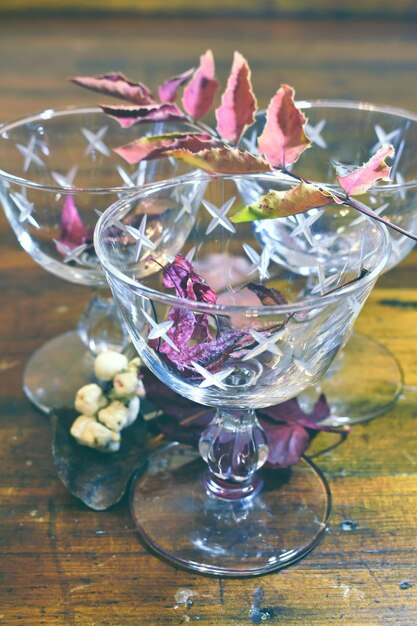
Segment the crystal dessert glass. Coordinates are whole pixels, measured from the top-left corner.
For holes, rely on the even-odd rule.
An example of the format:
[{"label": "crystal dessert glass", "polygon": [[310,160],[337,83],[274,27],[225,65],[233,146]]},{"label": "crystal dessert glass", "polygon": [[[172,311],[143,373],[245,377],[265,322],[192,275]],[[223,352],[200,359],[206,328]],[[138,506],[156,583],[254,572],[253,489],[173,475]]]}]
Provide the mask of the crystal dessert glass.
[{"label": "crystal dessert glass", "polygon": [[[405,110],[359,102],[321,100],[296,102],[308,119],[306,133],[312,142],[312,147],[303,153],[292,169],[306,179],[321,183],[330,188],[337,188],[335,164],[342,173],[361,165],[381,146],[390,143],[395,147],[395,154],[391,172],[391,182],[380,182],[359,198],[377,213],[411,232],[417,232],[417,116]],[[403,381],[401,366],[391,352],[370,337],[354,332],[349,341],[320,385],[331,407],[331,422],[337,425],[361,422],[383,413],[393,405],[402,391]],[[283,254],[289,240],[295,239],[298,243],[299,253],[294,248],[294,241],[287,250],[293,258],[291,267],[296,271],[297,264],[302,264],[304,273],[318,273],[314,258],[309,268],[297,258],[309,245],[311,227],[318,213],[313,211],[283,220],[269,220],[256,223],[255,228],[260,239],[282,249]],[[390,229],[392,250],[386,271],[403,261],[416,242]],[[265,122],[265,114],[260,114],[256,125],[250,129],[244,143],[256,152],[256,142]],[[313,403],[320,390],[310,389],[304,396],[305,405]],[[248,201],[258,193],[247,185],[241,190]],[[354,230],[365,218],[358,213],[353,215],[352,226]]]},{"label": "crystal dessert glass", "polygon": [[[144,135],[193,128],[188,124],[169,122],[144,124],[125,129],[108,117],[97,107],[50,109],[0,127],[0,199],[7,217],[20,243],[33,259],[48,271],[65,280],[94,288],[95,293],[76,330],[52,339],[33,354],[26,366],[23,383],[24,391],[37,407],[45,411],[59,407],[72,406],[75,391],[89,380],[94,353],[106,348],[123,349],[128,342],[128,335],[121,324],[93,247],[92,237],[98,214],[116,200],[149,183],[179,175],[182,171],[173,160],[161,159],[137,165],[129,165],[111,149]],[[182,244],[191,223],[189,215],[183,215],[181,222],[175,220],[162,232],[158,213],[150,208],[137,236],[144,255],[159,238],[158,255],[173,254]]]},{"label": "crystal dessert glass", "polygon": [[[175,442],[151,456],[148,467],[132,483],[131,511],[140,535],[147,545],[171,562],[203,572],[228,576],[244,576],[264,573],[290,564],[309,552],[324,533],[330,509],[330,494],[324,477],[307,457],[290,469],[268,469],[267,461],[273,446],[257,419],[255,410],[285,401],[319,380],[331,363],[390,255],[389,237],[386,228],[368,218],[353,225],[353,209],[329,204],[320,214],[311,230],[308,257],[315,255],[323,270],[316,280],[290,268],[280,251],[256,238],[250,224],[234,224],[232,216],[242,204],[239,191],[243,179],[248,179],[262,191],[289,189],[288,183],[264,175],[183,178],[153,186],[111,205],[96,225],[94,241],[96,252],[134,344],[147,367],[165,384],[182,396],[217,409],[214,420],[201,435],[198,451]],[[160,217],[163,229],[186,210],[194,221],[177,257],[161,262],[158,240],[146,259],[137,259],[135,234],[130,227],[150,204],[170,207]],[[224,255],[221,288],[216,294],[198,273],[214,255]],[[236,263],[247,264],[246,273],[237,284],[233,273]],[[321,293],[321,285],[332,275],[331,292]],[[320,246],[325,238],[332,244]]]}]

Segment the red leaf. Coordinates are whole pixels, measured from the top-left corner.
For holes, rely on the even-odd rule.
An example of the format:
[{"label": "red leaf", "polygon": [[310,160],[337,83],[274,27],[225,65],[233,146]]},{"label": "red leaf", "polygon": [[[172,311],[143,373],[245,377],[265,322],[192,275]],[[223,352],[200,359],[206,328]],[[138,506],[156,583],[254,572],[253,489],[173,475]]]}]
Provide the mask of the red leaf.
[{"label": "red leaf", "polygon": [[199,119],[207,113],[213,104],[214,98],[219,86],[218,82],[215,78],[215,68],[213,55],[211,50],[207,50],[205,54],[200,57],[200,65],[194,73],[193,77],[184,90],[182,101],[185,111],[194,119]]},{"label": "red leaf", "polygon": [[136,104],[151,104],[156,102],[151,92],[147,86],[142,83],[129,81],[122,73],[111,73],[95,77],[83,76],[78,76],[70,79],[73,83],[102,94],[120,98]]},{"label": "red leaf", "polygon": [[232,68],[228,80],[225,92],[223,94],[220,107],[216,108],[217,129],[222,138],[234,144],[238,143],[242,134],[247,126],[252,125],[255,121],[254,115],[257,108],[257,102],[252,88],[250,68],[246,60],[239,52],[235,52]]},{"label": "red leaf", "polygon": [[110,106],[102,105],[101,107],[104,112],[111,117],[117,120],[123,128],[127,128],[139,123],[145,122],[168,121],[182,121],[185,119],[183,114],[175,104],[158,104],[153,104],[137,106]]},{"label": "red leaf", "polygon": [[311,143],[305,135],[304,126],[307,120],[301,111],[294,104],[294,90],[291,86],[283,84],[272,99],[267,110],[265,127],[258,141],[259,152],[264,155],[270,164],[275,167],[284,168],[295,162],[306,148],[310,147]]},{"label": "red leaf", "polygon": [[215,143],[211,135],[200,133],[173,133],[150,137],[143,137],[135,141],[114,150],[118,154],[130,163],[136,163],[142,160],[149,160],[161,157],[169,150],[182,148],[186,148],[191,152],[197,152]]},{"label": "red leaf", "polygon": [[192,68],[184,72],[168,79],[158,88],[158,92],[159,96],[161,102],[166,103],[170,103],[175,102],[177,95],[178,89],[187,82],[192,76],[195,70]]},{"label": "red leaf", "polygon": [[296,423],[280,425],[268,423],[262,419],[262,424],[267,436],[269,446],[268,465],[276,468],[279,467],[283,468],[297,463],[302,455],[309,446],[309,436],[304,427]]},{"label": "red leaf", "polygon": [[247,152],[240,151],[236,148],[225,147],[213,147],[194,153],[186,149],[171,150],[169,154],[182,161],[192,166],[203,170],[210,173],[222,173],[226,174],[245,173],[271,172],[272,168],[262,159],[254,156]]},{"label": "red leaf", "polygon": [[391,168],[386,164],[385,159],[393,156],[395,151],[393,145],[388,145],[380,148],[366,163],[346,175],[336,177],[339,183],[347,195],[360,195],[365,193],[379,180],[389,180]]},{"label": "red leaf", "polygon": [[57,250],[62,254],[66,254],[65,249],[58,244],[63,244],[67,249],[72,249],[84,243],[89,237],[90,232],[81,219],[79,213],[72,196],[68,195],[65,199],[61,214],[61,229],[60,236],[57,242]]}]

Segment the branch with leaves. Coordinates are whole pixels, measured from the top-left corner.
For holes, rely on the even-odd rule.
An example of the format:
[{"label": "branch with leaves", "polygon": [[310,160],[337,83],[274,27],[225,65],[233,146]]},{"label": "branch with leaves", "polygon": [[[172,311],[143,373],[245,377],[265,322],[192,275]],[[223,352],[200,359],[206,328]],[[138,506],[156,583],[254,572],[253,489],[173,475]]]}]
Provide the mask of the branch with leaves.
[{"label": "branch with leaves", "polygon": [[[141,82],[133,82],[120,73],[110,73],[99,77],[79,76],[71,79],[76,84],[103,94],[124,100],[130,103],[116,106],[102,105],[103,111],[125,128],[145,122],[167,121],[191,123],[196,131],[167,133],[138,139],[114,150],[123,158],[130,163],[170,156],[211,174],[237,174],[271,172],[280,172],[294,180],[294,187],[285,191],[272,191],[239,211],[230,219],[235,222],[251,221],[290,216],[332,203],[345,204],[410,238],[417,241],[417,236],[382,217],[357,199],[380,181],[389,181],[391,168],[385,160],[394,156],[394,146],[384,145],[364,164],[345,175],[337,175],[340,191],[332,190],[304,179],[288,168],[294,165],[302,153],[312,145],[305,130],[307,119],[294,102],[295,91],[290,85],[282,84],[272,98],[267,109],[265,126],[258,140],[258,155],[239,148],[242,136],[256,121],[257,103],[251,80],[251,71],[247,61],[239,52],[235,52],[232,66],[220,104],[215,110],[216,128],[209,127],[200,120],[212,109],[219,86],[215,73],[215,65],[212,51],[208,50],[200,58],[200,65],[168,79],[158,88],[158,97],[154,96],[149,88]],[[180,106],[179,90],[183,89]]]}]

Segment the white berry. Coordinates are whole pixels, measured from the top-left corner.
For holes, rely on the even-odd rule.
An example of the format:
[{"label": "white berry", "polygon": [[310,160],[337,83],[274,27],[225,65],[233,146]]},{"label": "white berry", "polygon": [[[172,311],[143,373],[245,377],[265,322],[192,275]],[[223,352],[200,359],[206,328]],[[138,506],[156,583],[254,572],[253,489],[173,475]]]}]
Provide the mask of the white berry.
[{"label": "white berry", "polygon": [[117,352],[108,350],[101,353],[96,357],[94,364],[94,370],[97,378],[104,381],[109,381],[116,375],[128,368],[128,360],[126,356]]},{"label": "white berry", "polygon": [[93,416],[102,408],[107,405],[107,400],[100,387],[97,384],[93,383],[81,387],[77,392],[75,400],[75,409],[80,413],[87,416]]}]

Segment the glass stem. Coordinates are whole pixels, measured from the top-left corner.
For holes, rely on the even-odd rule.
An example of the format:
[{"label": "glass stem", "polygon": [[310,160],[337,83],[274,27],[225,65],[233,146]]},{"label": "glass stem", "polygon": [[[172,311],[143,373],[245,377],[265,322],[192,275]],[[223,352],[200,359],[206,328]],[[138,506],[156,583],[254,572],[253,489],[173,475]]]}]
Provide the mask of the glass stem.
[{"label": "glass stem", "polygon": [[268,445],[266,435],[259,423],[253,409],[219,408],[212,422],[202,433],[199,443],[199,450],[208,467],[204,480],[205,487],[211,494],[228,499],[239,499],[253,494],[258,491],[262,483],[256,473],[266,462],[268,455]]},{"label": "glass stem", "polygon": [[123,351],[129,343],[129,336],[122,319],[117,309],[109,289],[101,288],[95,288],[89,303],[82,316],[78,324],[78,332],[83,342],[94,355],[105,350]]}]

